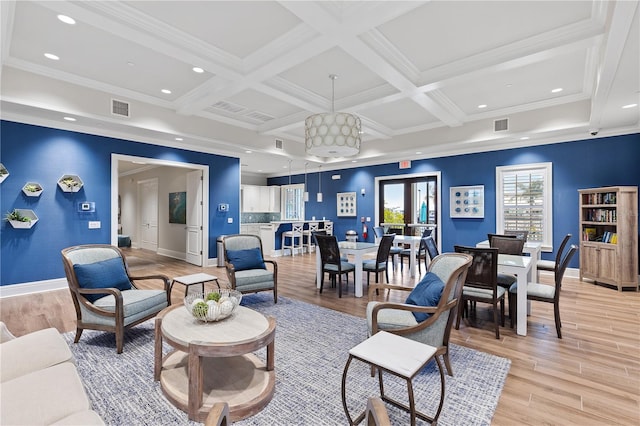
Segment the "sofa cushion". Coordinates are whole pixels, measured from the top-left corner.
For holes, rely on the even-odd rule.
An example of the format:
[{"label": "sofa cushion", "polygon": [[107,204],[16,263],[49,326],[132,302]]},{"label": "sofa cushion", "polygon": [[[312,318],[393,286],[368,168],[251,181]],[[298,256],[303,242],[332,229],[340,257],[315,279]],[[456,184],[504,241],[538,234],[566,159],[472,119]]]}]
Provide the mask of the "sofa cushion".
[{"label": "sofa cushion", "polygon": [[[93,263],[79,264],[74,264],[74,269],[78,284],[82,288],[116,288],[122,290],[126,290],[131,289],[131,283],[127,275],[121,258],[118,257]],[[85,294],[84,297],[92,303],[104,296],[99,294]]]},{"label": "sofa cushion", "polygon": [[[410,304],[418,306],[437,306],[440,300],[444,286],[443,281],[435,274],[431,272],[428,272],[410,293],[405,302],[406,304]],[[422,322],[431,316],[429,313],[413,312],[414,317],[418,322]]]},{"label": "sofa cushion", "polygon": [[30,333],[15,339],[0,344],[0,362],[2,366],[0,369],[0,382],[4,382],[42,369],[66,362],[73,362],[72,354],[68,346],[58,331],[53,328],[49,328]]},{"label": "sofa cushion", "polygon": [[260,248],[256,248],[237,250],[227,250],[226,255],[228,261],[234,265],[235,271],[240,271],[254,269],[264,269],[266,268]]},{"label": "sofa cushion", "polygon": [[61,420],[75,413],[90,410],[90,404],[83,385],[78,375],[74,364],[67,362],[30,373],[2,383],[2,391],[0,395],[0,425],[48,425]]}]

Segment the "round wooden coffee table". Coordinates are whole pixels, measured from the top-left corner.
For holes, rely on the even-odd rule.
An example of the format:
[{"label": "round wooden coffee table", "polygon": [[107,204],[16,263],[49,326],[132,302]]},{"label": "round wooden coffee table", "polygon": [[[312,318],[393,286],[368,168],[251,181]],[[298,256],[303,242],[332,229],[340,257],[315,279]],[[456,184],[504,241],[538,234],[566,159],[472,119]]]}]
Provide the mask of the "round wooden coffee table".
[{"label": "round wooden coffee table", "polygon": [[[240,305],[230,317],[220,321],[207,323],[196,320],[183,305],[173,305],[160,312],[155,321],[155,354],[154,379],[160,382],[163,393],[170,402],[187,413],[190,420],[203,423],[215,402],[228,402],[231,421],[236,421],[257,413],[267,405],[273,396],[275,388],[274,353],[275,319]],[[266,347],[266,364],[250,352]],[[162,345],[163,340],[175,349],[163,356]]]}]

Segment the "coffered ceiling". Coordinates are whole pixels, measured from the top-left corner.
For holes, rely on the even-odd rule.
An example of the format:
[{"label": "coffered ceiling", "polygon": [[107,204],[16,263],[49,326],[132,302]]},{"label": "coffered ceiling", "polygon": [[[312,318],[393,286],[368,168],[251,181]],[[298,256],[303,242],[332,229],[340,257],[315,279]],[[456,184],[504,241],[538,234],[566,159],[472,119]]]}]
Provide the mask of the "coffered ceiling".
[{"label": "coffered ceiling", "polygon": [[[288,173],[289,158],[294,171],[338,168],[589,138],[597,131],[597,137],[640,131],[638,103],[640,92],[640,14],[637,1],[177,1],[2,1],[2,59],[1,114],[6,119],[239,157],[245,173],[272,176]],[[334,109],[358,114],[363,121],[362,150],[357,156],[348,158],[321,158],[305,155],[303,121],[308,115],[332,109],[331,74],[337,74]],[[129,117],[112,114],[113,99],[129,104]],[[495,131],[495,120],[507,119],[508,130]],[[75,24],[66,24],[58,19],[59,13],[75,19]],[[45,53],[55,54],[59,60],[45,58]]]}]

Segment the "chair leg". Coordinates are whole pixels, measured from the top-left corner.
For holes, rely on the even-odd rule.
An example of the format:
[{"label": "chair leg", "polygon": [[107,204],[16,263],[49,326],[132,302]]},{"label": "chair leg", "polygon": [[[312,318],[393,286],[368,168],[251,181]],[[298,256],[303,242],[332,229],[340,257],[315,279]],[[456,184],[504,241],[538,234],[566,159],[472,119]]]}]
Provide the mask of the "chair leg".
[{"label": "chair leg", "polygon": [[120,354],[123,352],[124,338],[124,330],[122,329],[116,329],[115,336],[116,334],[116,341],[117,353]]},{"label": "chair leg", "polygon": [[339,298],[343,297],[342,296],[342,281],[341,274],[337,274],[338,276],[337,278],[338,282],[338,286]]},{"label": "chair leg", "polygon": [[320,288],[319,293],[321,294],[323,289],[324,279],[324,272],[322,272],[321,280],[320,284]]},{"label": "chair leg", "polygon": [[443,355],[443,357],[447,371],[448,375],[453,377],[453,372],[452,367],[450,361],[448,349],[447,350]]},{"label": "chair leg", "polygon": [[499,339],[499,330],[498,311],[498,307],[496,302],[493,307],[494,323],[495,325],[496,339]]},{"label": "chair leg", "polygon": [[503,297],[500,302],[501,320],[501,326],[504,327],[505,325],[505,310],[504,303],[505,301]]},{"label": "chair leg", "polygon": [[84,329],[78,327],[76,330],[76,334],[74,339],[74,343],[78,343],[79,340],[82,334]]},{"label": "chair leg", "polygon": [[456,321],[455,328],[457,330],[459,329],[460,321],[461,316],[463,312],[463,303],[466,303],[463,301],[459,301],[457,309]]},{"label": "chair leg", "polygon": [[389,283],[389,275],[388,268],[385,268],[385,272],[387,283],[388,285]]},{"label": "chair leg", "polygon": [[561,326],[560,314],[559,309],[559,305],[558,303],[554,303],[554,313],[556,329],[558,337],[558,338],[562,339]]}]

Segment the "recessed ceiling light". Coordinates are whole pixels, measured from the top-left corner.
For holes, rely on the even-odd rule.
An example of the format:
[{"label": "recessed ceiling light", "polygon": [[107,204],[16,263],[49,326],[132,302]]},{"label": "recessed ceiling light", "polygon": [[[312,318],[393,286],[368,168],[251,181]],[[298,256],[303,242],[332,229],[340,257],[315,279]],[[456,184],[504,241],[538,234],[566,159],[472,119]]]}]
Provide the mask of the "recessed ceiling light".
[{"label": "recessed ceiling light", "polygon": [[626,109],[635,107],[639,104],[634,103],[632,104],[625,105],[621,108]]},{"label": "recessed ceiling light", "polygon": [[262,172],[264,170],[260,169],[259,168],[258,172]]},{"label": "recessed ceiling light", "polygon": [[477,108],[482,109],[487,107],[487,105],[485,104],[481,104],[477,106],[479,107]]},{"label": "recessed ceiling light", "polygon": [[132,67],[135,66],[135,63],[131,61],[129,61],[128,60],[127,65]]},{"label": "recessed ceiling light", "polygon": [[552,89],[551,92],[554,93],[558,93],[564,90],[562,89],[564,88],[554,88],[556,89]]},{"label": "recessed ceiling light", "polygon": [[246,150],[245,153],[250,154],[253,152],[250,150]]},{"label": "recessed ceiling light", "polygon": [[354,163],[357,163],[357,160],[353,160],[350,162]]},{"label": "recessed ceiling light", "polygon": [[421,151],[418,151],[414,154],[420,155],[418,154],[422,154],[422,152]]},{"label": "recessed ceiling light", "polygon": [[175,140],[178,141],[183,141],[183,138],[180,137],[176,137]]},{"label": "recessed ceiling light", "polygon": [[72,117],[66,116],[65,115],[64,120],[69,121],[76,121],[76,119]]},{"label": "recessed ceiling light", "polygon": [[524,136],[519,139],[521,140],[527,140],[530,138],[528,136]]},{"label": "recessed ceiling light", "polygon": [[161,92],[165,94],[170,94],[172,93],[171,90],[166,89],[162,89]]},{"label": "recessed ceiling light", "polygon": [[71,17],[64,15],[61,14],[57,15],[57,18],[64,23],[72,25],[73,25],[77,22],[72,18]]},{"label": "recessed ceiling light", "polygon": [[59,57],[53,54],[49,53],[45,53],[44,56],[49,59],[54,60],[59,60]]},{"label": "recessed ceiling light", "polygon": [[203,73],[204,71],[204,69],[199,67],[193,67],[192,70],[197,73]]}]

